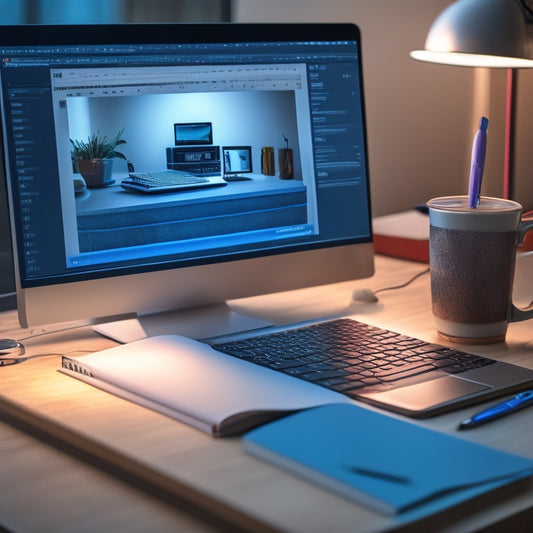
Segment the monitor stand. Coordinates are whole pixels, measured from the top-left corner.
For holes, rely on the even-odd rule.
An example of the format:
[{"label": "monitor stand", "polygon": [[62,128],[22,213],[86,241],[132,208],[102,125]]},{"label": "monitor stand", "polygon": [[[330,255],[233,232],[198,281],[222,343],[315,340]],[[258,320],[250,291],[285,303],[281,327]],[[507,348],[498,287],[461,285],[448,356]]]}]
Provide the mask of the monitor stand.
[{"label": "monitor stand", "polygon": [[121,343],[127,343],[147,337],[169,334],[176,334],[199,340],[243,332],[263,329],[274,325],[267,321],[242,314],[232,310],[226,303],[177,311],[145,315],[134,318],[127,319],[95,325],[93,329],[100,334]]}]

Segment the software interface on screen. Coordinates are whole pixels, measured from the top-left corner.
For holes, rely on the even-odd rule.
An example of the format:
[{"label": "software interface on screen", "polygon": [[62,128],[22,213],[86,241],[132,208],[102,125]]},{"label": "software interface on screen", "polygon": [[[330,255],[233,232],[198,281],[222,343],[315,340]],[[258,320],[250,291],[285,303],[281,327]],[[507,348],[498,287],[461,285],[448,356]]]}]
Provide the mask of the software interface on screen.
[{"label": "software interface on screen", "polygon": [[[173,266],[196,264],[330,245],[370,241],[370,226],[357,44],[351,41],[282,41],[238,43],[55,45],[4,47],[0,49],[1,61],[3,140],[7,155],[5,166],[12,193],[22,287]],[[200,150],[226,146],[250,146],[253,172],[250,182],[209,189],[146,197],[120,188],[120,180],[129,174],[125,159],[113,159],[113,175],[99,188],[85,187],[71,154],[72,140],[88,140],[94,133],[112,138],[120,131],[126,143],[118,147],[135,171],[150,172],[167,168],[166,148],[184,145],[184,158],[202,158],[175,135],[187,135],[187,127],[175,129],[177,124],[203,124]],[[292,180],[279,180],[278,149],[292,149],[294,173]],[[263,173],[264,151],[270,149],[274,175]]]}]

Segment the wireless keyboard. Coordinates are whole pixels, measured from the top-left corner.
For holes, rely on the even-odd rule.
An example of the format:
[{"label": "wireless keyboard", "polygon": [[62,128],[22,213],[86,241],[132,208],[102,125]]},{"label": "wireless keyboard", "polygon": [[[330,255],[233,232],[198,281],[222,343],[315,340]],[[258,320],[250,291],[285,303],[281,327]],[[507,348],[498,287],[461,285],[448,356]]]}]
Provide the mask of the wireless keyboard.
[{"label": "wireless keyboard", "polygon": [[224,183],[211,181],[208,177],[194,175],[186,172],[174,170],[163,170],[163,171],[139,173],[130,173],[128,178],[122,180],[121,184],[123,188],[130,189],[140,192],[147,193],[157,193],[172,192],[222,185]]}]

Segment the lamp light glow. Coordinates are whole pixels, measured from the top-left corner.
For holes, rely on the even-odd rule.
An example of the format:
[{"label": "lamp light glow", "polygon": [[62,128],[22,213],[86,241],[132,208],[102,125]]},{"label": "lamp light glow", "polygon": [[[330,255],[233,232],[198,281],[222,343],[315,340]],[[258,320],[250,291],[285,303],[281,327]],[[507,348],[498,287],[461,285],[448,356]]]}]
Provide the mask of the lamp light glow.
[{"label": "lamp light glow", "polygon": [[432,25],[426,38],[425,49],[411,52],[411,57],[418,60],[451,65],[478,67],[503,68],[533,68],[533,47],[529,34],[528,21],[529,9],[524,5],[523,0],[458,0],[441,12]]},{"label": "lamp light glow", "polygon": [[533,68],[533,59],[526,59],[513,57],[454,52],[445,52],[425,50],[415,50],[409,53],[413,59],[432,63],[470,67],[501,68]]}]

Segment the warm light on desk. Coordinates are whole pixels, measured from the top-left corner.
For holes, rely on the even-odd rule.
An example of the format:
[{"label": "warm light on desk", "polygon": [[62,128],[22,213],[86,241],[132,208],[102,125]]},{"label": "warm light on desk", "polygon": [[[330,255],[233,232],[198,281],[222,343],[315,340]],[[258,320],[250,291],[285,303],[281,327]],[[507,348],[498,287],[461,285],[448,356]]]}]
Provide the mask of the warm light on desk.
[{"label": "warm light on desk", "polygon": [[529,0],[458,0],[441,12],[432,25],[427,36],[424,50],[411,51],[411,57],[418,60],[449,65],[508,69],[507,84],[505,142],[503,198],[511,198],[513,193],[513,158],[514,112],[516,77],[515,68],[533,68],[533,2]]}]

